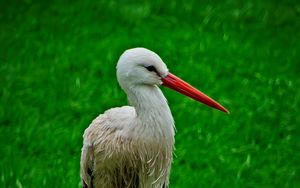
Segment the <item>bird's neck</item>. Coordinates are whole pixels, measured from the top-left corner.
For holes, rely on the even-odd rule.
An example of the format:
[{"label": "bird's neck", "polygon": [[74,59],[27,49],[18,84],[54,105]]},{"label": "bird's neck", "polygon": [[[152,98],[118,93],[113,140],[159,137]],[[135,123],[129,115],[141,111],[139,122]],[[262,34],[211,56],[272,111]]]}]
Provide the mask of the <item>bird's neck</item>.
[{"label": "bird's neck", "polygon": [[143,123],[143,129],[147,132],[157,134],[156,136],[161,136],[174,137],[174,121],[166,99],[160,89],[156,86],[150,86],[144,85],[146,86],[139,86],[126,91],[130,105],[131,105],[135,108],[138,120]]}]

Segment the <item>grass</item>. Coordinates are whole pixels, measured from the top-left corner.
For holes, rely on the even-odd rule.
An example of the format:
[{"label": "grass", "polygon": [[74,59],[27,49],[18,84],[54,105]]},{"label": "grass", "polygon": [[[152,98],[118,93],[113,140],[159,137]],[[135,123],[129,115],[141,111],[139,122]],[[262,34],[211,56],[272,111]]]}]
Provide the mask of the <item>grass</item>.
[{"label": "grass", "polygon": [[125,49],[143,45],[159,54],[172,71],[216,99],[230,110],[231,114],[227,115],[199,104],[172,91],[162,88],[169,101],[176,123],[177,128],[175,157],[171,176],[171,187],[300,187],[300,134],[299,130],[300,120],[299,63],[300,55],[300,24],[299,20],[300,4],[296,1],[209,1],[171,2],[149,1],[138,2],[130,1],[52,1],[0,1],[0,135],[0,187],[80,187],[79,164],[83,131],[98,114],[111,107],[126,105],[126,97],[119,87],[115,77],[115,67],[119,56]]}]

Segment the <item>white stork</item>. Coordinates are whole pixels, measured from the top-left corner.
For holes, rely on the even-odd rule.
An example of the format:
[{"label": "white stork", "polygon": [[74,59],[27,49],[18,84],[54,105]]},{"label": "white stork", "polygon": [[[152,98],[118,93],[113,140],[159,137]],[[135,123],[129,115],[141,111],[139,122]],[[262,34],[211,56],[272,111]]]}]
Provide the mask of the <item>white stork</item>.
[{"label": "white stork", "polygon": [[207,105],[228,113],[228,110],[204,94],[174,75],[169,72],[166,65],[156,53],[144,48],[134,48],[125,51],[118,60],[117,69],[117,78],[120,85],[127,95],[131,106],[126,106],[109,109],[95,119],[93,121],[85,131],[81,158],[80,171],[83,187],[106,188],[165,188],[169,186],[169,178],[172,159],[172,154],[174,146],[174,121],[166,99],[158,86],[162,85],[168,87]]}]

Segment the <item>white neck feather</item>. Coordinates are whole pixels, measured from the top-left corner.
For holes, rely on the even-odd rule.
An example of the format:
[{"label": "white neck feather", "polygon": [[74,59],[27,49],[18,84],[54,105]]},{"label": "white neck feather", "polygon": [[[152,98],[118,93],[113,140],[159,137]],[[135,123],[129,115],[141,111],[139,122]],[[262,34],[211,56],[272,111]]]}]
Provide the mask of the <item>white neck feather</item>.
[{"label": "white neck feather", "polygon": [[126,91],[128,98],[130,104],[136,109],[137,119],[140,122],[141,126],[137,126],[139,130],[135,130],[145,138],[149,137],[151,139],[173,139],[174,135],[174,121],[166,99],[160,89],[156,86],[143,85],[139,85],[138,87],[131,88]]}]

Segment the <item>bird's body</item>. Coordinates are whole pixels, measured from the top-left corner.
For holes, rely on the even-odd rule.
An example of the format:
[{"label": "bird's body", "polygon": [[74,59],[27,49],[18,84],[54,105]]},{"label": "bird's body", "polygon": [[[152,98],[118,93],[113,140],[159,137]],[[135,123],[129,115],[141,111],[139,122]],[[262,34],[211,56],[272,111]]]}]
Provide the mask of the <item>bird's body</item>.
[{"label": "bird's body", "polygon": [[[135,107],[127,106],[110,109],[96,118],[86,130],[84,134],[84,145],[82,155],[83,162],[82,165],[82,172],[88,184],[90,178],[93,178],[94,187],[117,188],[121,188],[125,187],[132,188],[142,187],[143,188],[160,187],[168,185],[168,179],[172,158],[172,154],[174,139],[173,120],[167,105],[166,105],[158,111],[151,111],[151,106],[144,106],[145,110],[142,114],[137,114]],[[170,116],[168,121],[163,118],[162,113]],[[88,171],[93,171],[92,176],[88,175]]]},{"label": "bird's body", "polygon": [[168,83],[167,76],[169,73],[167,68],[160,58],[154,53],[143,48],[137,48],[126,51],[120,58],[117,67],[117,74],[118,80],[122,88],[126,93],[131,106],[127,106],[110,109],[96,118],[84,132],[84,143],[81,156],[81,176],[84,187],[105,188],[157,188],[168,187],[169,183],[169,177],[172,160],[172,155],[174,144],[174,121],[166,100],[158,86],[162,84],[162,78],[167,85]]}]

